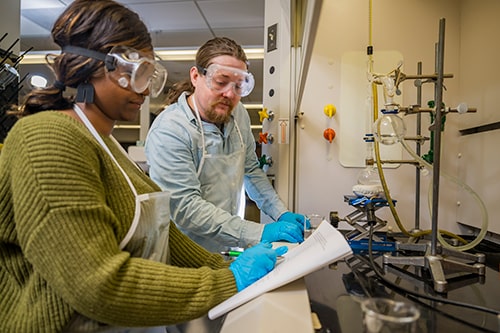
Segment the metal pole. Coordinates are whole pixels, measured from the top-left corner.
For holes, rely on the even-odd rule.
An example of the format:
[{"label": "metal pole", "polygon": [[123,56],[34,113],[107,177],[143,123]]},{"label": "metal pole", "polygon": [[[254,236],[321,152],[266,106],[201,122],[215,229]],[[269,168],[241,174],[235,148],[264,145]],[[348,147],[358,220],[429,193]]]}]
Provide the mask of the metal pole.
[{"label": "metal pole", "polygon": [[442,109],[443,78],[444,56],[445,23],[445,19],[441,18],[439,24],[439,41],[437,45],[437,79],[435,85],[435,107],[436,109],[434,125],[434,145],[433,168],[433,193],[431,235],[431,255],[435,256],[437,253],[437,233],[439,232],[438,225],[439,188],[440,174],[440,159],[442,118]]},{"label": "metal pole", "polygon": [[[420,228],[420,196],[421,180],[420,175],[421,177],[421,171],[419,165],[416,168],[416,178],[415,213],[415,224],[414,229],[419,230]],[[417,105],[421,106],[422,100],[422,81],[417,86]],[[421,114],[420,111],[417,115],[417,124],[416,133],[417,137],[421,137]],[[419,139],[416,142],[416,153],[419,157],[421,154],[421,147],[422,143]],[[422,62],[417,62],[417,74],[420,75],[422,74]]]}]

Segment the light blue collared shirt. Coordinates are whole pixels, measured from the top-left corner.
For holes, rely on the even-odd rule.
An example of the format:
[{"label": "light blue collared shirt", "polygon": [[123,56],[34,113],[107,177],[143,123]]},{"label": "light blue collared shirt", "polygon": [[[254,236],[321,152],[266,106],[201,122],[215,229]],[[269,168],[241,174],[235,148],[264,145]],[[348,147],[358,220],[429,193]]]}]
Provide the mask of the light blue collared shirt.
[{"label": "light blue collared shirt", "polygon": [[[169,105],[154,121],[146,139],[145,150],[151,178],[164,190],[170,192],[171,196],[170,206],[172,219],[185,234],[209,250],[216,252],[235,246],[245,248],[260,242],[264,225],[243,219],[215,206],[203,198],[200,183],[197,173],[203,152],[201,137],[201,129],[195,116],[187,102],[187,96],[184,92],[176,103]],[[233,112],[230,120],[224,127],[223,133],[215,124],[203,122],[206,150],[212,154],[229,154],[241,148],[241,140],[235,125],[237,121],[243,139],[246,153],[245,162],[244,184],[248,195],[263,212],[275,220],[287,210],[285,204],[281,201],[264,172],[259,166],[259,162],[255,152],[255,140],[250,127],[250,119],[247,111],[240,102]],[[219,195],[228,195],[222,191]],[[217,183],[217,179],[212,180]]]}]

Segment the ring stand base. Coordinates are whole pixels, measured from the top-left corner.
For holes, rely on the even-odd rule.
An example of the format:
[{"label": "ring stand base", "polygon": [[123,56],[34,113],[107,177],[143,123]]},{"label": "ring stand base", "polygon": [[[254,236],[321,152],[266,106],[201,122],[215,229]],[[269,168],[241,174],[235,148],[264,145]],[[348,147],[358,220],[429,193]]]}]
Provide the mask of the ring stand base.
[{"label": "ring stand base", "polygon": [[430,272],[433,282],[434,290],[439,293],[445,293],[450,290],[448,281],[450,274],[461,273],[467,273],[481,276],[485,276],[485,264],[486,258],[484,254],[475,254],[467,253],[445,248],[440,245],[436,247],[437,251],[436,255],[430,255],[431,249],[430,243],[423,244],[409,243],[400,243],[396,245],[398,250],[416,251],[423,252],[423,255],[415,256],[396,256],[390,253],[385,253],[383,257],[383,262],[385,269],[387,265],[408,265],[426,268]]}]

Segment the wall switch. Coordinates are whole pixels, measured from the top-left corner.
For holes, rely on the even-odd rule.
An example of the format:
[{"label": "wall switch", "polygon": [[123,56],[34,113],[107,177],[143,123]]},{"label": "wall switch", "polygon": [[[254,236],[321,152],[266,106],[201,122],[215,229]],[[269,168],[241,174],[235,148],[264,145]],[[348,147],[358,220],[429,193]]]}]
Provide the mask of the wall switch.
[{"label": "wall switch", "polygon": [[274,24],[268,27],[267,36],[267,52],[273,51],[273,50],[277,49],[277,23]]}]

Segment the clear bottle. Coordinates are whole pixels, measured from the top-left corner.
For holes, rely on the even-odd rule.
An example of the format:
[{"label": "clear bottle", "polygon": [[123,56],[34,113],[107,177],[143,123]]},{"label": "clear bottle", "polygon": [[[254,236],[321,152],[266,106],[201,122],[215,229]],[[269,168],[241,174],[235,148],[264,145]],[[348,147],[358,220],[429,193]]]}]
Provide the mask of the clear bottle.
[{"label": "clear bottle", "polygon": [[373,160],[367,160],[366,163],[366,167],[359,172],[358,175],[357,183],[361,185],[379,185],[381,184],[379,175],[378,170]]},{"label": "clear bottle", "polygon": [[377,167],[376,167],[374,155],[374,138],[373,134],[365,134],[364,140],[366,144],[365,161],[365,168],[361,170],[358,174],[357,184],[366,185],[375,185],[380,184],[380,179]]},{"label": "clear bottle", "polygon": [[357,179],[357,184],[353,186],[353,192],[358,196],[365,196],[369,197],[378,196],[383,192],[383,188],[381,184],[380,178],[377,167],[375,163],[373,148],[374,141],[373,140],[373,135],[369,135],[365,136],[366,147],[365,168],[361,169],[359,173]]}]

